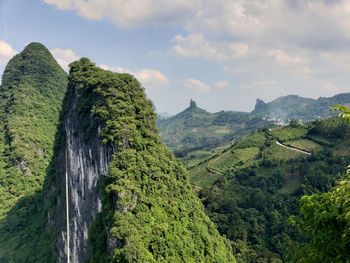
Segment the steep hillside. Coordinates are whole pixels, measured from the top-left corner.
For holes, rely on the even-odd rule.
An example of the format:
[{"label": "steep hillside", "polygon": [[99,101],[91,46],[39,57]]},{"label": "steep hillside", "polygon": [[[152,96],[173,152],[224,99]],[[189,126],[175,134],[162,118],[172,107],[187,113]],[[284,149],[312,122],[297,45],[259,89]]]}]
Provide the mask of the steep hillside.
[{"label": "steep hillside", "polygon": [[254,116],[258,117],[275,118],[280,119],[280,121],[286,121],[292,119],[310,120],[327,118],[336,115],[336,113],[330,111],[330,107],[336,104],[343,104],[345,105],[350,104],[350,93],[345,93],[343,94],[339,94],[329,98],[323,97],[316,99],[305,98],[298,96],[294,95],[290,95],[278,98],[268,103],[266,103],[258,99],[255,108],[251,113]]},{"label": "steep hillside", "polygon": [[[155,124],[156,116],[151,102],[147,99],[138,81],[132,75],[114,73],[97,68],[89,59],[84,58],[71,64],[67,97],[60,134],[64,134],[58,140],[58,146],[53,168],[55,172],[48,187],[48,197],[49,207],[55,207],[49,211],[52,232],[56,233],[56,247],[58,262],[66,262],[69,247],[71,262],[79,262],[87,260],[91,262],[235,262],[228,242],[220,236],[214,225],[205,214],[199,199],[192,190],[186,170],[173,156],[160,141]],[[67,239],[65,204],[66,194],[69,209],[68,228],[71,234]]]},{"label": "steep hillside", "polygon": [[211,158],[190,169],[191,179],[201,198],[211,219],[218,225],[219,231],[231,240],[235,251],[238,262],[281,262],[290,241],[299,242],[299,237],[295,227],[288,224],[288,219],[291,215],[298,214],[299,199],[302,195],[326,191],[334,185],[336,180],[344,176],[345,168],[350,160],[350,148],[349,125],[338,117],[326,120],[314,122],[305,126],[296,124],[282,128],[263,129],[244,137]]},{"label": "steep hillside", "polygon": [[36,262],[36,258],[44,258],[50,253],[48,244],[41,244],[39,249],[36,245],[45,240],[38,231],[43,228],[44,216],[41,212],[42,211],[40,195],[49,163],[53,155],[53,148],[55,135],[62,103],[67,84],[67,78],[66,74],[57,63],[47,49],[39,43],[31,43],[22,52],[9,61],[4,72],[0,92],[0,232],[0,262]]},{"label": "steep hillside", "polygon": [[186,170],[173,156],[160,141],[155,124],[156,116],[151,102],[147,99],[138,81],[130,75],[114,73],[97,68],[87,58],[73,63],[67,83],[67,76],[42,44],[34,43],[27,46],[23,52],[13,58],[6,67],[1,88],[0,187],[0,262],[66,262],[68,255],[71,262],[235,262],[229,242],[220,236],[215,226],[205,214],[203,206],[191,187]]}]

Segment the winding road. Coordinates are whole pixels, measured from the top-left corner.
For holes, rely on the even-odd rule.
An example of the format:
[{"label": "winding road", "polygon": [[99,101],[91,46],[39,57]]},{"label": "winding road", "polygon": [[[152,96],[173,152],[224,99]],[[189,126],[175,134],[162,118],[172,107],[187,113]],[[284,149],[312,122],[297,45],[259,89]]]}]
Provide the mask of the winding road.
[{"label": "winding road", "polygon": [[276,141],[276,144],[280,146],[288,149],[291,150],[302,153],[307,155],[311,155],[311,153],[306,151],[302,150],[292,147],[288,146],[283,144],[278,141]]},{"label": "winding road", "polygon": [[208,161],[207,169],[210,173],[214,173],[219,175],[223,175],[223,173],[215,169],[211,168],[209,164],[211,163],[209,162]]}]

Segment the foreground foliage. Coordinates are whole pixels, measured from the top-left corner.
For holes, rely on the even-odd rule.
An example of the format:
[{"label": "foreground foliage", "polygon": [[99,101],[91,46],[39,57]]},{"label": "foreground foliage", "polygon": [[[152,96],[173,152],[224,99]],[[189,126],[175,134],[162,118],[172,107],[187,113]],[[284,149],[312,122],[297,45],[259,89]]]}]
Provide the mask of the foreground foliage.
[{"label": "foreground foliage", "polygon": [[[347,171],[347,178],[340,180],[336,186],[326,193],[303,196],[301,200],[300,209],[301,215],[297,217],[291,217],[290,221],[299,228],[300,232],[306,237],[306,242],[299,244],[291,243],[288,260],[290,262],[303,262],[307,263],[326,262],[350,262],[350,170]],[[335,109],[342,111],[341,117],[349,121],[350,111],[346,106],[336,106]]]}]

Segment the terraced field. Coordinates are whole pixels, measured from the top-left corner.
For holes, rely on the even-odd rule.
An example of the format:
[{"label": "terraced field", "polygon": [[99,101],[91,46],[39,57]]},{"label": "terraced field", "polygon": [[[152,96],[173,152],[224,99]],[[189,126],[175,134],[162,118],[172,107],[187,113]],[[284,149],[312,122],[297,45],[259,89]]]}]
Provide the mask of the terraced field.
[{"label": "terraced field", "polygon": [[307,128],[301,127],[294,128],[292,127],[284,127],[282,128],[276,128],[269,131],[269,134],[276,138],[277,140],[282,142],[300,138],[302,138],[307,134],[308,130]]},{"label": "terraced field", "polygon": [[222,173],[228,170],[237,169],[239,169],[250,166],[257,158],[259,153],[259,149],[258,147],[236,148],[235,147],[225,152],[212,160],[208,162],[208,167],[212,168]]},{"label": "terraced field", "polygon": [[298,139],[300,140],[295,140],[289,141],[286,143],[285,144],[292,147],[302,150],[310,152],[316,152],[322,150],[324,147],[317,143],[311,140],[307,139]]}]

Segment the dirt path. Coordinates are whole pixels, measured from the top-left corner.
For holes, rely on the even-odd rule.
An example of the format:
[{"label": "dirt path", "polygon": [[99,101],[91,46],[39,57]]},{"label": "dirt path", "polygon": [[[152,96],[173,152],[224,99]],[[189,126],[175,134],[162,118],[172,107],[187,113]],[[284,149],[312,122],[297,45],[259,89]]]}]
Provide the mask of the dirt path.
[{"label": "dirt path", "polygon": [[214,173],[219,175],[223,175],[223,173],[215,169],[211,168],[209,164],[207,165],[207,169],[210,173]]},{"label": "dirt path", "polygon": [[308,155],[311,155],[311,153],[306,151],[301,150],[293,147],[287,146],[277,141],[276,140],[276,144],[282,147],[298,152]]}]

